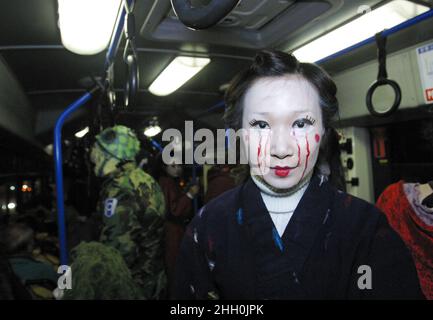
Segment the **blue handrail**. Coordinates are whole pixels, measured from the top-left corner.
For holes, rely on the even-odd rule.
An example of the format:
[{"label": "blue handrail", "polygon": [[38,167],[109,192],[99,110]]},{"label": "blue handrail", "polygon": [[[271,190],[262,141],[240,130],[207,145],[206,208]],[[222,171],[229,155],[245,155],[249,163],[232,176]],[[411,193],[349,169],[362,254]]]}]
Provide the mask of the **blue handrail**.
[{"label": "blue handrail", "polygon": [[65,111],[59,117],[56,122],[54,134],[54,144],[55,164],[56,186],[57,200],[58,232],[60,251],[60,261],[61,265],[67,265],[68,259],[67,250],[66,229],[65,225],[64,206],[63,172],[62,163],[62,138],[61,132],[64,122],[68,116],[91,99],[92,95],[92,92],[87,92],[77,100],[67,107]]},{"label": "blue handrail", "polygon": [[[112,34],[109,46],[107,51],[105,63],[104,67],[106,71],[110,66],[114,59],[117,53],[123,32],[126,13],[127,13],[124,7],[122,1],[122,9],[120,13],[117,18],[113,33]],[[133,0],[127,0],[128,6],[131,5],[131,4]]]},{"label": "blue handrail", "polygon": [[[389,29],[384,30],[382,34],[385,37],[396,33],[402,30],[412,26],[418,23],[433,17],[433,9],[432,9],[422,14],[410,19],[395,26]],[[322,59],[315,62],[318,64],[320,64],[336,58],[340,56],[344,55],[359,48],[368,44],[375,43],[376,40],[374,34],[373,36],[342,50]]]},{"label": "blue handrail", "polygon": [[150,139],[151,144],[160,152],[164,151],[163,150],[163,147],[154,139]]}]

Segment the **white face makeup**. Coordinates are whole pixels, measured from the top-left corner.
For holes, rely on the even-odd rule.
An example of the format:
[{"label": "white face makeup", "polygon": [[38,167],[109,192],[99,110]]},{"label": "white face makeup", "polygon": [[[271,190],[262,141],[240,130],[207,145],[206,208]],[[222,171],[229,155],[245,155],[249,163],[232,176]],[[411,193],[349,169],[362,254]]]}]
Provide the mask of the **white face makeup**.
[{"label": "white face makeup", "polygon": [[261,175],[268,184],[278,189],[287,189],[295,186],[314,169],[318,156],[320,144],[324,131],[317,90],[305,79],[297,75],[288,75],[288,76],[264,78],[255,82],[247,91],[243,102],[243,111],[242,126],[245,131],[243,138],[248,149],[251,174],[256,175]]}]

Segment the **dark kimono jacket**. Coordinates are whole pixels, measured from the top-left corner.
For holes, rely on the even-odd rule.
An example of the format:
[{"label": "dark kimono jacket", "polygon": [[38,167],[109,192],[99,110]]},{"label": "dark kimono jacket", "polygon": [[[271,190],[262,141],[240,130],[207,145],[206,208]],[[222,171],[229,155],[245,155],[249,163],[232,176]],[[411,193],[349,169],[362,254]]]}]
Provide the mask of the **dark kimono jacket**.
[{"label": "dark kimono jacket", "polygon": [[282,236],[278,235],[258,189],[250,178],[245,184],[223,194],[203,207],[188,227],[181,246],[176,275],[175,298],[180,299],[398,299],[423,299],[412,257],[400,238],[390,227],[385,217],[373,205],[335,189],[327,182],[315,176],[311,181]]}]

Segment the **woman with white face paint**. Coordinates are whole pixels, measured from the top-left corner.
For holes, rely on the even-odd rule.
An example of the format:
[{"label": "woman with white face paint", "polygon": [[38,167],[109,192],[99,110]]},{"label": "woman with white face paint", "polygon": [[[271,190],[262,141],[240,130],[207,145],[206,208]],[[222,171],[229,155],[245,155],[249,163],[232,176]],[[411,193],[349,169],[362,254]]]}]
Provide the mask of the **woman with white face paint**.
[{"label": "woman with white face paint", "polygon": [[249,68],[234,78],[226,94],[226,109],[225,119],[230,129],[243,129],[241,134],[243,146],[250,168],[250,178],[241,186],[225,193],[203,207],[187,229],[179,255],[175,298],[198,299],[330,299],[423,298],[412,258],[398,235],[390,228],[384,215],[372,205],[336,189],[328,180],[336,172],[319,171],[319,163],[324,163],[323,157],[326,153],[326,142],[332,131],[330,123],[338,108],[335,83],[323,70],[314,64],[301,63],[292,55],[275,51],[265,51],[258,54]]}]

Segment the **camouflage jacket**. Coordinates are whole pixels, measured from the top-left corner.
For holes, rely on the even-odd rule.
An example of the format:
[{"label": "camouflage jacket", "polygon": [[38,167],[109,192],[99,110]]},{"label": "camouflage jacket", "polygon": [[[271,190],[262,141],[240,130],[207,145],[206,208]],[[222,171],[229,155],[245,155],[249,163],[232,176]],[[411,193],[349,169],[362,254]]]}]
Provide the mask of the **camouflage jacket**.
[{"label": "camouflage jacket", "polygon": [[142,288],[144,297],[150,299],[160,298],[165,288],[165,276],[163,260],[163,229],[165,209],[164,197],[159,186],[152,177],[147,174],[133,163],[127,163],[118,171],[111,175],[101,188],[100,199],[97,211],[103,214],[103,226],[101,234],[101,242],[115,248],[120,252],[129,268],[136,283]]}]

